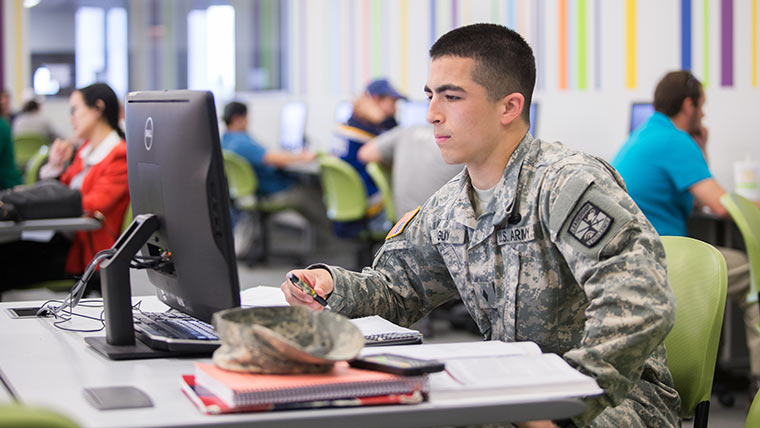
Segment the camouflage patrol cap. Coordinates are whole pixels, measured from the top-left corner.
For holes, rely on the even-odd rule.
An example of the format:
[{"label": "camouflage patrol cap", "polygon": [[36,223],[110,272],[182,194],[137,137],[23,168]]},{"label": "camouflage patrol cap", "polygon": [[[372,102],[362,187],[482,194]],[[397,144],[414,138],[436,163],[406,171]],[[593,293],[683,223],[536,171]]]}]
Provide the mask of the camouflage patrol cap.
[{"label": "camouflage patrol cap", "polygon": [[355,358],[365,343],[364,335],[345,317],[326,310],[314,312],[304,307],[274,307],[236,308],[214,313],[213,323],[223,344],[213,353],[213,360],[216,365],[227,370],[258,373],[317,373],[329,371],[335,362]]}]

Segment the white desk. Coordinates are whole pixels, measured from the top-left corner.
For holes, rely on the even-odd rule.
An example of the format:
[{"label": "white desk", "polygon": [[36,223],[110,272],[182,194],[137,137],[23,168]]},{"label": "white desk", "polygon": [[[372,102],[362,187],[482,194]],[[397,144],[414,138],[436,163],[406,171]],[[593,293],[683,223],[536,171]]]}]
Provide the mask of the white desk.
[{"label": "white desk", "polygon": [[17,222],[7,221],[0,221],[0,242],[5,242],[20,239],[22,232],[29,231],[44,231],[46,230],[61,231],[95,230],[100,228],[103,224],[92,217],[82,217],[60,218],[29,220]]},{"label": "white desk", "polygon": [[[30,319],[12,319],[6,308],[39,305],[40,302],[8,302],[0,304],[0,374],[8,392],[26,404],[44,406],[69,416],[83,427],[185,427],[208,426],[243,427],[352,427],[409,427],[450,426],[536,419],[558,419],[580,413],[584,407],[582,401],[571,399],[517,401],[513,398],[496,396],[476,399],[435,400],[418,405],[306,410],[207,416],[200,413],[180,390],[180,375],[192,373],[194,359],[163,359],[128,361],[110,361],[87,346],[82,337],[89,335],[101,335],[105,333],[79,333],[62,331],[53,326],[50,318]],[[84,387],[133,385],[149,395],[155,406],[150,408],[100,411],[91,406],[81,394]],[[144,310],[161,310],[165,307],[154,297],[140,298]],[[90,328],[99,323],[89,320],[78,320],[69,327]],[[98,316],[100,309],[77,308],[81,312]]]}]

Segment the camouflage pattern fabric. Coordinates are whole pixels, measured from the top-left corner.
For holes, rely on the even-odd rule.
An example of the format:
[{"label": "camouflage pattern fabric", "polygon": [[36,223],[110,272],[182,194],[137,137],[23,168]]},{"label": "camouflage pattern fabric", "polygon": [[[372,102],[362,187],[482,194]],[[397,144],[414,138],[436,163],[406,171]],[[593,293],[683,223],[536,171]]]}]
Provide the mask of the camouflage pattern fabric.
[{"label": "camouflage pattern fabric", "polygon": [[331,272],[336,287],[327,301],[334,310],[353,318],[376,314],[403,325],[411,324],[445,302],[460,296],[485,338],[506,341],[534,340],[544,352],[559,353],[576,369],[595,378],[606,394],[585,399],[586,412],[572,419],[577,426],[678,426],[680,401],[667,366],[663,340],[675,321],[675,300],[666,277],[665,254],[658,235],[625,191],[624,183],[615,170],[604,161],[554,143],[535,140],[528,133],[513,153],[492,198],[482,215],[476,219],[470,198],[472,185],[466,169],[433,195],[399,235],[388,239],[376,256],[372,267],[359,273],[332,266],[322,266]]},{"label": "camouflage pattern fabric", "polygon": [[235,308],[216,312],[213,316],[213,324],[223,344],[213,353],[213,360],[216,365],[227,370],[245,372],[279,374],[312,373],[323,373],[330,370],[335,362],[349,360],[355,358],[364,346],[365,339],[361,332],[345,317],[329,311],[313,312],[303,307],[267,307]]}]

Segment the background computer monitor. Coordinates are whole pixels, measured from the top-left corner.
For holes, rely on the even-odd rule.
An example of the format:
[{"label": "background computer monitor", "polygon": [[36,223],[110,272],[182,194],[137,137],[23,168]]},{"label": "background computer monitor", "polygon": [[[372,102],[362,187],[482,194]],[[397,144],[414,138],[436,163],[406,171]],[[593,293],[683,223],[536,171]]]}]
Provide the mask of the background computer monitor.
[{"label": "background computer monitor", "polygon": [[428,111],[429,103],[428,101],[410,101],[402,103],[398,117],[400,126],[405,127],[427,124],[426,116]]},{"label": "background computer monitor", "polygon": [[129,94],[126,105],[126,134],[129,190],[134,216],[153,213],[158,219],[158,229],[150,237],[142,249],[142,255],[159,255],[162,250],[170,250],[172,263],[168,268],[146,271],[150,282],[156,287],[159,299],[171,307],[208,322],[215,311],[240,305],[238,278],[229,211],[229,196],[225,177],[213,96],[210,92],[178,90],[139,92]]},{"label": "background computer monitor", "polygon": [[348,101],[341,101],[336,105],[335,110],[335,119],[336,123],[346,123],[351,116],[353,112],[353,104]]},{"label": "background computer monitor", "polygon": [[280,147],[285,150],[296,152],[302,151],[304,148],[307,108],[305,102],[299,101],[293,101],[283,105],[281,112],[280,129],[279,133]]},{"label": "background computer monitor", "polygon": [[629,132],[630,134],[632,132],[651,117],[655,111],[653,106],[651,103],[635,102],[631,105]]},{"label": "background computer monitor", "polygon": [[535,102],[531,102],[529,113],[529,127],[530,125],[529,131],[532,136],[536,137],[537,124],[538,116],[538,109],[539,105]]}]

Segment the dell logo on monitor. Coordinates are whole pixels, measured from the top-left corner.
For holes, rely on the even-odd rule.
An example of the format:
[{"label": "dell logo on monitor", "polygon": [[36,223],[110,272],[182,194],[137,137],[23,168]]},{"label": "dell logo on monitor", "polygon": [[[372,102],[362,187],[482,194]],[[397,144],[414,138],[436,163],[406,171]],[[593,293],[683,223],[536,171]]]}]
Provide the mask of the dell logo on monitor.
[{"label": "dell logo on monitor", "polygon": [[145,124],[144,135],[144,142],[146,150],[150,151],[152,147],[153,141],[153,121],[152,117],[148,117]]}]

